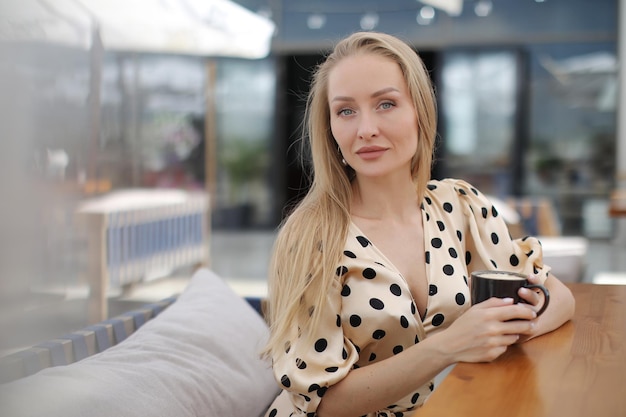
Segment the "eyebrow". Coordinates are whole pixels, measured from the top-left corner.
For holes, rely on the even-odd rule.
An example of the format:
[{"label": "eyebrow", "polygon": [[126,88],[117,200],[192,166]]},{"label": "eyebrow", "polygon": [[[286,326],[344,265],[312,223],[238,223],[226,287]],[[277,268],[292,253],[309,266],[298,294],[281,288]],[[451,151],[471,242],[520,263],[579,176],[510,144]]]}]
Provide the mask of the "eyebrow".
[{"label": "eyebrow", "polygon": [[[370,97],[375,98],[388,93],[393,92],[399,92],[398,88],[392,87],[388,87],[382,89],[375,92]],[[331,101],[331,102],[340,101],[354,101],[354,98],[346,96],[335,96]]]}]

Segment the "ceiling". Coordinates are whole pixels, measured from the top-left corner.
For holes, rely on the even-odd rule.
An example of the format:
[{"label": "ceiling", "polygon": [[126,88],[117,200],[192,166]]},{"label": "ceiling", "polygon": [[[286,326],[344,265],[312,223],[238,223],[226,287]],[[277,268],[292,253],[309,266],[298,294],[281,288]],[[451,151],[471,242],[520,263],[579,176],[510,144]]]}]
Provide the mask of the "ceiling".
[{"label": "ceiling", "polygon": [[235,0],[236,2],[273,20],[277,26],[272,48],[276,52],[295,50],[316,50],[328,48],[339,38],[355,31],[370,30],[395,34],[421,47],[438,48],[473,45],[541,43],[574,41],[579,42],[592,41],[615,40],[617,35],[617,8],[620,0],[385,0]]}]

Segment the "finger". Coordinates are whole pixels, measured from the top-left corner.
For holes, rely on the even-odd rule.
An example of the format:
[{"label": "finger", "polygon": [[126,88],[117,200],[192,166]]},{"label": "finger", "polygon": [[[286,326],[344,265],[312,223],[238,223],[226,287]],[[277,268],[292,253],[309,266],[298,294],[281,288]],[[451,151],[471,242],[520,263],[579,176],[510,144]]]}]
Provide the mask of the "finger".
[{"label": "finger", "polygon": [[535,320],[512,320],[504,323],[502,330],[505,335],[517,335],[519,338],[519,335],[526,335],[531,334],[534,328],[535,324]]},{"label": "finger", "polygon": [[526,305],[522,304],[514,304],[516,305],[503,306],[497,309],[497,315],[496,319],[503,322],[507,322],[513,320],[523,320],[527,321],[535,319],[537,316],[536,311]]},{"label": "finger", "polygon": [[537,306],[540,302],[540,298],[538,294],[534,291],[530,289],[526,288],[520,288],[518,292],[519,296],[527,303],[533,306]]},{"label": "finger", "polygon": [[490,362],[496,359],[500,356],[507,350],[508,346],[512,345],[516,343],[520,340],[520,335],[516,334],[509,334],[503,335],[491,340],[491,345],[485,353],[482,361],[486,362]]},{"label": "finger", "polygon": [[529,274],[528,276],[528,280],[530,284],[540,284],[541,282],[538,274]]},{"label": "finger", "polygon": [[502,339],[503,343],[508,346],[513,344],[517,342],[520,338],[520,335],[518,334],[507,334],[509,335],[504,335]]},{"label": "finger", "polygon": [[509,306],[513,304],[514,300],[511,298],[501,298],[493,297],[475,305],[478,307],[483,308],[501,307],[504,306]]}]

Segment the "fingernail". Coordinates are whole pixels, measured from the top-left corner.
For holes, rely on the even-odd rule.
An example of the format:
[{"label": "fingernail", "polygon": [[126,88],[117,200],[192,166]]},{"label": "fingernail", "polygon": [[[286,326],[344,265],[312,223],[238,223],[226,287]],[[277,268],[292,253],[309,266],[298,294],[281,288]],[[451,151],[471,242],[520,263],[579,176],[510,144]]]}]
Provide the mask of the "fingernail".
[{"label": "fingernail", "polygon": [[508,297],[506,298],[501,299],[504,301],[502,302],[511,303],[513,302],[513,298]]}]

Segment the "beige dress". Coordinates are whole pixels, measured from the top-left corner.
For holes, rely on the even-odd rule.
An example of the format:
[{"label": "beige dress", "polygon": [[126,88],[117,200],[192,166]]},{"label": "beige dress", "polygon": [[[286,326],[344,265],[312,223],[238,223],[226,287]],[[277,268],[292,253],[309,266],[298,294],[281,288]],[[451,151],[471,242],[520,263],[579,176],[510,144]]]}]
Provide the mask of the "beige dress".
[{"label": "beige dress", "polygon": [[[511,240],[506,224],[488,199],[466,182],[448,179],[430,182],[422,206],[426,266],[429,294],[426,312],[419,312],[405,280],[391,262],[368,239],[354,224],[350,225],[342,261],[336,270],[340,283],[328,295],[323,319],[308,345],[304,341],[311,328],[301,328],[302,337],[289,341],[285,353],[273,358],[273,367],[276,379],[283,390],[267,411],[266,417],[313,416],[326,389],[344,378],[350,370],[384,360],[419,342],[437,330],[446,328],[469,307],[468,275],[474,270],[500,268],[528,274],[537,272],[545,280],[550,269],[542,264],[542,250],[539,241],[534,238]],[[385,409],[370,413],[368,417],[399,417],[421,405],[433,390],[433,382],[417,388],[409,395],[388,405]]]}]

